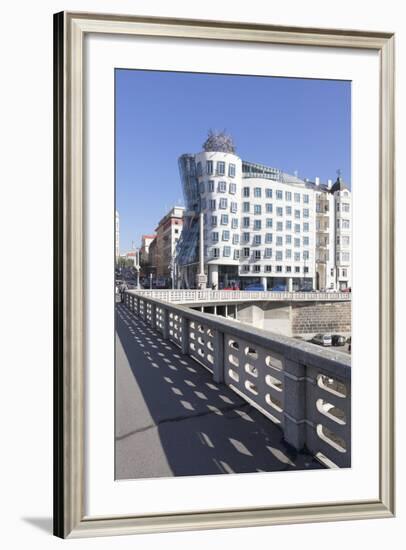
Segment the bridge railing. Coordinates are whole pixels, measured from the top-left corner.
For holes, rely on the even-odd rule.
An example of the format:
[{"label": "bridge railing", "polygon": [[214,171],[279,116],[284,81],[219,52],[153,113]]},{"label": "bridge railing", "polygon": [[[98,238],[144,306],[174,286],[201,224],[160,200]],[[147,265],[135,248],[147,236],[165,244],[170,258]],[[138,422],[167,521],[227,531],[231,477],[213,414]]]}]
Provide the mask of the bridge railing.
[{"label": "bridge railing", "polygon": [[191,356],[212,373],[214,381],[227,385],[282,429],[285,440],[297,450],[307,449],[322,462],[330,467],[349,467],[351,459],[351,358],[342,353],[320,348],[312,344],[258,329],[227,319],[195,311],[189,308],[153,298],[137,291],[126,291],[124,299],[125,305],[160,334],[163,339],[170,340],[180,348],[183,354]]},{"label": "bridge railing", "polygon": [[153,289],[151,290],[137,290],[136,292],[140,295],[165,301],[175,303],[219,302],[234,301],[259,301],[263,300],[280,301],[349,301],[351,298],[351,294],[347,292],[283,292],[271,291],[209,290],[189,290]]}]

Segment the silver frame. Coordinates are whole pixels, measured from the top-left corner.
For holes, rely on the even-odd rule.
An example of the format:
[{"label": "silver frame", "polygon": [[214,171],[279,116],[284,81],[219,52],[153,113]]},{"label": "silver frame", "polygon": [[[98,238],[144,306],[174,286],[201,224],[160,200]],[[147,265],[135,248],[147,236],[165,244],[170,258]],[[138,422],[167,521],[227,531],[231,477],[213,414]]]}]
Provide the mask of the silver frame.
[{"label": "silver frame", "polygon": [[[345,30],[286,27],[228,22],[63,12],[54,15],[54,151],[55,213],[54,234],[54,271],[55,275],[54,304],[54,534],[63,538],[254,526],[306,522],[393,517],[395,504],[394,423],[394,34]],[[84,343],[83,178],[83,42],[86,33],[100,33],[256,42],[376,50],[380,55],[380,345],[380,427],[379,498],[375,500],[273,507],[250,508],[121,517],[86,517],[84,511]]]}]

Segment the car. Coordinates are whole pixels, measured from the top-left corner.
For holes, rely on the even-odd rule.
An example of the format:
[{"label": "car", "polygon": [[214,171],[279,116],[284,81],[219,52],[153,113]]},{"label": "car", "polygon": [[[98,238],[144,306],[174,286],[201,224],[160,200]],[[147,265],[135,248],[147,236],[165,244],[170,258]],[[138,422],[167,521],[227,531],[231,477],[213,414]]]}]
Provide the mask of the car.
[{"label": "car", "polygon": [[262,284],[258,283],[251,283],[246,286],[244,290],[249,291],[264,291],[264,287]]},{"label": "car", "polygon": [[335,346],[344,346],[346,343],[346,339],[344,336],[337,334],[333,334],[331,337],[332,345]]},{"label": "car", "polygon": [[286,285],[283,285],[282,284],[274,286],[271,290],[275,292],[285,292],[286,290]]},{"label": "car", "polygon": [[332,344],[332,339],[331,335],[327,334],[323,334],[319,333],[321,334],[316,334],[311,340],[312,343],[323,346],[331,346]]}]

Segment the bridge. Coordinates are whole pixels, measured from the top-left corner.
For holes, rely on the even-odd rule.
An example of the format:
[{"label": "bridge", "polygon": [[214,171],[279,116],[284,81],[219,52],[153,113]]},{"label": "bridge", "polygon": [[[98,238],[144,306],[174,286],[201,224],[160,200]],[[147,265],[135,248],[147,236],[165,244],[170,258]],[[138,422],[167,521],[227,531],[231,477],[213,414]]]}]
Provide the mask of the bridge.
[{"label": "bridge", "polygon": [[[252,327],[233,320],[201,312],[169,300],[172,291],[126,291],[123,303],[117,304],[116,425],[116,479],[179,475],[190,475],[350,466],[351,446],[351,360],[345,354]],[[199,296],[190,296],[190,303],[195,303]],[[217,292],[213,291],[179,291],[184,292]]]}]

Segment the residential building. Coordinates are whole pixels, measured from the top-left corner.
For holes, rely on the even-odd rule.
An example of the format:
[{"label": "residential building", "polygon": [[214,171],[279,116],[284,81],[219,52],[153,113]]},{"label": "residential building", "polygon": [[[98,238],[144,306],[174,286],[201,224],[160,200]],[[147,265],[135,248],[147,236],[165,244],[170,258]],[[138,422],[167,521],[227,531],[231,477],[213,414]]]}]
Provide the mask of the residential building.
[{"label": "residential building", "polygon": [[141,239],[140,256],[140,261],[142,265],[150,264],[150,259],[149,252],[150,246],[153,241],[156,237],[156,235],[142,235]]},{"label": "residential building", "polygon": [[246,161],[237,156],[230,135],[210,133],[201,153],[182,155],[179,159],[180,174],[186,206],[183,235],[177,251],[177,261],[182,286],[194,288],[198,271],[200,234],[198,219],[203,214],[204,267],[209,286],[220,288],[235,286],[243,288],[250,283],[261,282],[266,289],[284,288],[288,290],[342,288],[351,287],[351,192],[339,175],[334,185],[320,183],[318,178],[313,182],[285,172],[280,169]]},{"label": "residential building", "polygon": [[156,264],[156,277],[161,278],[170,279],[173,275],[173,271],[175,251],[182,233],[184,212],[184,207],[180,206],[174,206],[160,221],[156,229]]}]

